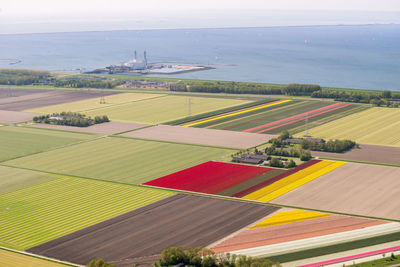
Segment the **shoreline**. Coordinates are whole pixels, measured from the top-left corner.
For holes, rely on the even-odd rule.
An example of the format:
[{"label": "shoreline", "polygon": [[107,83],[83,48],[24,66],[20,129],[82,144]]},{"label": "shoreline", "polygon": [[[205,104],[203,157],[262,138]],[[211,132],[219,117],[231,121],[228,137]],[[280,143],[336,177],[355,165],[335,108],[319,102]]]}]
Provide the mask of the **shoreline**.
[{"label": "shoreline", "polygon": [[138,28],[134,29],[114,30],[95,30],[73,31],[64,31],[56,32],[52,31],[48,32],[38,32],[16,33],[0,33],[0,36],[30,35],[56,34],[84,33],[90,33],[113,32],[120,32],[143,31],[164,31],[187,30],[218,30],[252,29],[257,29],[280,28],[295,28],[328,27],[351,27],[374,26],[390,26],[388,25],[396,26],[400,26],[400,23],[371,23],[349,24],[341,24],[336,23],[334,24],[326,24],[292,25],[283,25],[261,26],[237,27],[201,27],[163,28]]}]

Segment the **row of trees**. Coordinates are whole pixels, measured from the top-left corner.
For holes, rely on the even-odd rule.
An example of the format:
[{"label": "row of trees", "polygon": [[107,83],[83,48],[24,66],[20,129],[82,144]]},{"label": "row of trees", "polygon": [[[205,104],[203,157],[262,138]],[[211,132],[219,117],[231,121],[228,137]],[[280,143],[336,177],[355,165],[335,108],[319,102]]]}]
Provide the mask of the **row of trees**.
[{"label": "row of trees", "polygon": [[53,85],[56,87],[77,88],[98,88],[111,89],[116,87],[117,86],[124,84],[126,82],[119,80],[97,80],[81,79],[78,78],[74,79],[56,80]]},{"label": "row of trees", "polygon": [[[277,262],[273,262],[267,259],[250,257],[242,255],[237,255],[228,253],[226,254],[216,254],[211,249],[196,247],[198,248],[193,248],[171,247],[173,248],[166,249],[162,251],[161,258],[152,265],[156,267],[181,266],[204,267],[280,267],[281,265]],[[88,267],[116,267],[108,263],[101,259],[91,260]],[[131,266],[136,267],[137,263]]]},{"label": "row of trees", "polygon": [[27,70],[5,69],[0,69],[0,84],[5,85],[9,84],[12,85],[27,85],[36,83],[40,83],[44,82],[48,80],[50,76],[50,73],[46,71]]},{"label": "row of trees", "polygon": [[323,90],[325,91],[314,91],[311,95],[311,97],[316,98],[331,98],[337,101],[348,102],[361,103],[372,104],[378,106],[399,107],[400,97],[400,93],[393,93],[389,90],[385,90],[380,93],[355,92],[340,91]]},{"label": "row of trees", "polygon": [[109,122],[109,118],[105,115],[101,116],[95,116],[93,120],[91,117],[87,117],[83,114],[71,112],[63,112],[59,113],[54,113],[50,115],[46,115],[36,116],[32,120],[37,123],[42,123],[60,125],[72,126],[81,127],[87,127],[96,124],[107,122]]},{"label": "row of trees", "polygon": [[280,149],[276,149],[276,148],[273,144],[265,149],[265,153],[268,155],[273,155],[287,157],[293,157],[300,158],[300,160],[305,161],[309,161],[312,157],[310,152],[309,151],[305,151],[301,149],[299,150],[294,149],[286,150],[281,147]]},{"label": "row of trees", "polygon": [[350,150],[358,146],[355,141],[349,140],[330,140],[324,143],[318,143],[311,140],[302,139],[301,145],[302,149],[306,149],[314,151],[320,151],[329,152],[342,153]]},{"label": "row of trees", "polygon": [[296,163],[291,159],[287,162],[283,162],[283,161],[273,156],[269,162],[269,166],[271,167],[286,168],[292,168],[296,167]]},{"label": "row of trees", "polygon": [[277,85],[265,84],[251,83],[237,82],[203,81],[190,82],[184,81],[186,82],[182,82],[170,85],[170,91],[196,92],[219,93],[246,94],[261,94],[284,95],[311,95],[315,91],[321,90],[321,87],[318,85],[306,84],[301,84]]},{"label": "row of trees", "polygon": [[22,85],[43,84],[57,87],[78,88],[100,88],[109,89],[114,88],[125,83],[125,81],[121,80],[109,80],[107,79],[101,80],[90,77],[62,78],[57,78],[51,75],[51,73],[47,71],[26,70],[4,69],[0,69],[0,85],[8,85],[6,84],[14,85]]},{"label": "row of trees", "polygon": [[154,264],[154,266],[158,267],[182,265],[183,266],[206,267],[270,267],[274,266],[279,267],[281,264],[265,259],[248,257],[243,255],[225,254],[216,254],[211,250],[203,248],[191,248],[171,247],[173,248],[166,249],[162,252],[161,259]]}]

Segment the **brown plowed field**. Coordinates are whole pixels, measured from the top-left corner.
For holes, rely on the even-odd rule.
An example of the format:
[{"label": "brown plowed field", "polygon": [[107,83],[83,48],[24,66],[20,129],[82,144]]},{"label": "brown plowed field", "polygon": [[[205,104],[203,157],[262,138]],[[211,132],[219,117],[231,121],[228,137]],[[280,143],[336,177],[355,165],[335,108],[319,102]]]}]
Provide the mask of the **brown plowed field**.
[{"label": "brown plowed field", "polygon": [[400,168],[365,164],[352,163],[348,163],[320,177],[273,200],[272,202],[282,204],[313,209],[331,211],[375,217],[400,220],[399,198],[400,194]]},{"label": "brown plowed field", "polygon": [[3,123],[10,124],[28,121],[32,120],[32,118],[38,114],[31,113],[21,112],[14,111],[0,110],[0,123]]},{"label": "brown plowed field", "polygon": [[102,258],[107,261],[113,262],[134,258],[159,255],[163,249],[175,246],[191,247],[206,246],[224,237],[237,231],[279,209],[278,207],[198,196],[182,194],[179,194],[84,229],[30,249],[30,252],[80,264],[87,264],[92,258]]},{"label": "brown plowed field", "polygon": [[177,142],[206,145],[236,148],[240,148],[243,149],[252,147],[267,142],[272,138],[277,137],[272,135],[248,133],[219,130],[199,128],[162,125],[157,125],[157,126],[123,134],[123,136],[130,137]]},{"label": "brown plowed field", "polygon": [[334,158],[335,159],[350,160],[372,162],[383,163],[396,164],[400,164],[400,147],[391,147],[385,146],[371,145],[361,144],[359,149],[353,149],[345,153],[332,153],[326,152],[312,151],[312,155],[318,157]]},{"label": "brown plowed field", "polygon": [[[111,121],[107,123],[96,124],[88,127],[77,127],[60,125],[42,124],[32,124],[31,126],[39,128],[53,129],[60,130],[79,132],[93,133],[106,134],[114,134],[122,132],[136,129],[148,126],[148,124],[134,123]],[[1,112],[0,115],[1,117]]]},{"label": "brown plowed field", "polygon": [[32,99],[49,96],[51,92],[46,90],[11,90],[11,91],[3,89],[4,90],[0,90],[0,104],[10,103]]},{"label": "brown plowed field", "polygon": [[33,93],[28,90],[27,94],[15,97],[11,97],[5,98],[0,101],[0,110],[20,111],[39,107],[52,105],[64,103],[98,97],[105,95],[115,94],[114,93],[106,92],[105,93],[101,92],[79,91],[39,91],[39,93]]},{"label": "brown plowed field", "polygon": [[280,225],[247,230],[241,232],[231,238],[224,241],[211,248],[215,251],[219,253],[274,244],[291,241],[314,237],[353,230],[385,223],[384,221],[373,220],[354,217],[336,215],[327,217],[303,221]]}]

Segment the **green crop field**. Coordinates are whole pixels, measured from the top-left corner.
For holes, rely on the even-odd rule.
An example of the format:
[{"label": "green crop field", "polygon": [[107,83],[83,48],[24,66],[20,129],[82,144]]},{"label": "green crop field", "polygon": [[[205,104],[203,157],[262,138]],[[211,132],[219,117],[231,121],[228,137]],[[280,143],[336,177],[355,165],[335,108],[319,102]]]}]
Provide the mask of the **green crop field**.
[{"label": "green crop field", "polygon": [[[394,146],[400,147],[400,109],[381,108],[375,107],[356,114],[345,117],[315,128],[308,131],[310,136],[331,139],[350,139],[362,144],[368,144]],[[303,136],[305,133],[299,133],[298,136]]]},{"label": "green crop field", "polygon": [[96,135],[90,134],[55,131],[40,129],[9,126],[0,127],[0,146],[1,150],[0,157],[0,161],[2,161],[36,153],[49,149],[85,140],[88,140],[96,137]]},{"label": "green crop field", "polygon": [[102,108],[127,103],[148,99],[163,96],[162,94],[156,94],[134,93],[122,93],[120,94],[110,95],[104,97],[105,103],[101,103],[99,98],[94,98],[78,101],[71,102],[62,104],[48,106],[27,110],[27,112],[49,114],[57,112],[70,111],[75,112],[79,112]]},{"label": "green crop field", "polygon": [[14,252],[9,251],[4,249],[0,249],[0,266],[11,267],[27,267],[31,266],[38,267],[62,267],[69,266],[71,265],[66,265],[52,261],[50,261],[43,259]]},{"label": "green crop field", "polygon": [[[313,127],[344,116],[360,111],[359,105],[352,105],[329,102],[325,101],[289,100],[281,100],[277,102],[261,105],[262,108],[255,108],[245,109],[239,112],[222,115],[214,118],[201,120],[198,122],[188,123],[188,126],[202,127],[216,129],[238,131],[246,131],[260,133],[277,134],[284,130],[288,130],[292,132],[297,132],[304,129],[306,115],[311,117],[308,118],[308,127]],[[334,105],[342,105],[337,110]]]},{"label": "green crop field", "polygon": [[13,191],[28,186],[42,182],[48,181],[56,178],[56,176],[40,172],[14,168],[12,167],[0,166],[1,179],[0,180],[0,194]]},{"label": "green crop field", "polygon": [[190,115],[195,115],[212,111],[251,102],[252,101],[218,98],[197,97],[177,96],[165,96],[156,98],[102,108],[86,112],[84,113],[91,116],[101,115],[105,114],[112,120],[121,121],[147,123],[153,124],[166,122],[186,117]]},{"label": "green crop field", "polygon": [[59,178],[0,195],[0,241],[0,246],[24,250],[108,219],[160,200],[174,194],[170,192],[156,189],[137,187],[87,179],[59,176]]},{"label": "green crop field", "polygon": [[3,164],[14,166],[59,173],[121,182],[126,183],[137,184],[160,177],[210,160],[223,160],[230,159],[230,155],[237,150],[192,145],[153,141],[147,141],[129,138],[113,137],[109,137],[97,140],[29,156],[6,162]]}]

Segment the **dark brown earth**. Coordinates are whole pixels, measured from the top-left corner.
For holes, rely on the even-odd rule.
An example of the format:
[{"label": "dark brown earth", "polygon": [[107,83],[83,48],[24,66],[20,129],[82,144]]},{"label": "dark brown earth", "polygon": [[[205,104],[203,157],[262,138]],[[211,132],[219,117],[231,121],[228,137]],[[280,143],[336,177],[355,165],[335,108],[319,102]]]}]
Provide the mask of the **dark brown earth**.
[{"label": "dark brown earth", "polygon": [[38,93],[47,92],[47,90],[19,90],[11,89],[13,90],[4,89],[0,89],[0,99],[14,98],[17,97],[25,95]]},{"label": "dark brown earth", "polygon": [[375,145],[371,145],[361,144],[359,149],[353,149],[345,153],[334,153],[314,151],[311,152],[313,156],[318,157],[338,159],[345,160],[349,160],[371,162],[383,163],[394,164],[400,164],[400,147],[392,147]]},{"label": "dark brown earth", "polygon": [[[54,91],[38,90],[34,93],[30,90],[26,90],[26,94],[20,94],[21,89],[16,96],[12,97],[8,97],[0,98],[0,110],[20,111],[39,107],[59,104],[82,100],[86,99],[99,97],[103,95],[107,96],[108,95],[115,94],[110,92],[104,92],[78,91]],[[3,91],[2,94],[6,94]]]},{"label": "dark brown earth", "polygon": [[279,207],[192,195],[178,194],[144,207],[84,229],[27,250],[30,252],[79,264],[87,264],[91,259],[101,258],[118,266],[124,266],[132,259],[139,258],[142,263],[149,263],[154,262],[154,257],[160,254],[163,249],[175,246],[189,247],[207,246],[231,234],[276,211]]}]

